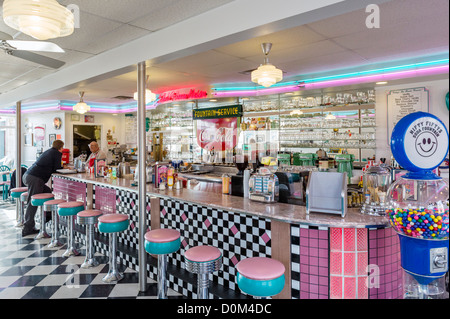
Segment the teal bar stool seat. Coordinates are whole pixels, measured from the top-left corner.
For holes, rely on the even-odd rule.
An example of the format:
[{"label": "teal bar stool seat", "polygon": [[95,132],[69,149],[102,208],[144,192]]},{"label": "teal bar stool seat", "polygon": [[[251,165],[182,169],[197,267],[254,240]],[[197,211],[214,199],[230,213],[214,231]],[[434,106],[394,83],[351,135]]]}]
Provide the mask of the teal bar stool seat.
[{"label": "teal bar stool seat", "polygon": [[52,238],[48,246],[46,247],[50,248],[54,248],[59,247],[63,245],[59,240],[59,218],[57,212],[59,203],[60,204],[66,202],[65,200],[59,199],[56,199],[45,202],[43,206],[43,210],[46,212],[51,212],[52,216]]},{"label": "teal bar stool seat", "polygon": [[67,223],[68,233],[68,237],[67,248],[65,252],[62,256],[67,258],[71,256],[78,256],[80,253],[77,248],[74,238],[74,224],[75,218],[79,212],[85,210],[84,203],[82,202],[75,201],[71,202],[65,202],[58,205],[58,215],[61,217],[66,217]]},{"label": "teal bar stool seat", "polygon": [[79,225],[86,225],[86,256],[85,260],[81,266],[81,268],[86,269],[99,266],[99,262],[95,259],[94,236],[95,226],[98,222],[98,218],[104,214],[98,210],[85,210],[77,213],[77,221]]},{"label": "teal bar stool seat", "polygon": [[204,245],[206,246],[198,246],[191,248],[184,253],[185,260],[186,270],[192,273],[197,274],[197,299],[209,299],[209,275],[219,270],[222,266],[223,261],[223,257],[221,252],[218,248],[210,246]]},{"label": "teal bar stool seat", "polygon": [[248,258],[241,261],[236,265],[237,275],[237,284],[241,291],[256,298],[267,298],[280,294],[284,288],[285,284],[285,266],[280,262],[274,259],[263,257],[256,257],[252,258]]},{"label": "teal bar stool seat", "polygon": [[50,238],[50,237],[46,231],[45,222],[46,224],[46,215],[43,206],[46,202],[54,199],[54,195],[51,193],[44,193],[40,194],[32,195],[31,200],[31,205],[33,206],[37,206],[40,211],[41,217],[41,225],[40,230],[35,239],[41,239]]},{"label": "teal bar stool seat", "polygon": [[167,255],[175,252],[179,250],[181,244],[180,233],[179,231],[172,229],[157,229],[149,231],[145,235],[145,250],[150,254],[158,256],[158,299],[167,299],[167,278],[166,274],[167,270]]},{"label": "teal bar stool seat", "polygon": [[15,198],[16,206],[16,223],[15,227],[23,227],[24,219],[24,206],[22,201],[21,200],[21,196],[28,191],[28,187],[21,187],[17,188],[11,189],[11,196],[14,200]]},{"label": "teal bar stool seat", "polygon": [[115,283],[123,279],[123,274],[119,272],[117,265],[117,234],[126,230],[129,226],[129,219],[128,215],[122,214],[106,214],[98,217],[98,229],[100,232],[109,234],[109,270],[106,276],[102,280],[103,282],[108,283]]}]

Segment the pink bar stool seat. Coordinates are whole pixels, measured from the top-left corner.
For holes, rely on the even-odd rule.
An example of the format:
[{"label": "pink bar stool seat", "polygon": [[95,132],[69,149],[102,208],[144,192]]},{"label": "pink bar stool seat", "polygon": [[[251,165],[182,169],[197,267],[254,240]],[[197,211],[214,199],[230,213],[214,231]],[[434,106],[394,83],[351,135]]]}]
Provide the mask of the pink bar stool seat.
[{"label": "pink bar stool seat", "polygon": [[119,223],[128,220],[128,215],[122,214],[106,214],[108,215],[104,215],[99,218],[99,222],[104,223]]},{"label": "pink bar stool seat", "polygon": [[28,191],[28,188],[26,187],[21,187],[17,188],[11,189],[11,193],[23,193]]},{"label": "pink bar stool seat", "polygon": [[67,201],[60,199],[54,199],[46,202],[45,202],[44,206],[48,206],[47,205],[49,206],[58,205]]},{"label": "pink bar stool seat", "polygon": [[209,299],[209,275],[219,270],[222,266],[223,260],[221,251],[218,248],[210,246],[196,246],[186,251],[184,255],[185,259],[186,270],[192,273],[197,274],[197,299]]},{"label": "pink bar stool seat", "polygon": [[236,265],[237,275],[236,277],[238,286],[242,292],[260,298],[265,298],[277,295],[284,289],[285,283],[285,266],[279,261],[274,259],[263,257],[254,257],[252,258],[248,258],[241,261]]},{"label": "pink bar stool seat", "polygon": [[192,262],[202,263],[203,262],[208,262],[213,261],[221,257],[222,255],[219,249],[215,247],[209,246],[198,246],[190,249],[185,253],[185,258]]},{"label": "pink bar stool seat", "polygon": [[72,208],[84,206],[84,204],[83,202],[73,201],[74,202],[69,202],[61,203],[59,206],[59,208]]},{"label": "pink bar stool seat", "polygon": [[79,217],[97,217],[103,215],[103,213],[101,211],[97,210],[86,210],[79,213],[78,214]]},{"label": "pink bar stool seat", "polygon": [[236,268],[239,273],[247,278],[255,280],[272,280],[281,277],[285,272],[285,266],[280,262],[276,260],[270,258],[260,257],[256,257],[252,258],[248,258],[243,260],[236,265]]},{"label": "pink bar stool seat", "polygon": [[54,198],[54,195],[51,193],[43,193],[41,194],[37,194],[32,196],[32,199],[40,200],[45,199]]},{"label": "pink bar stool seat", "polygon": [[145,236],[145,240],[155,243],[166,243],[175,241],[180,238],[180,234],[177,230],[171,229],[156,229],[158,230],[153,230],[146,233]]}]

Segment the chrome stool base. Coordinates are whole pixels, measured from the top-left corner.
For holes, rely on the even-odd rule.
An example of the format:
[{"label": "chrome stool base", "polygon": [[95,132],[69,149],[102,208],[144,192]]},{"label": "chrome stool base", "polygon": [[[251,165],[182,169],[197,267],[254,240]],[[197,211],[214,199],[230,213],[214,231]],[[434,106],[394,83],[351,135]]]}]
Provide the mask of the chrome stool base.
[{"label": "chrome stool base", "polygon": [[41,206],[39,207],[41,215],[41,219],[40,232],[36,235],[35,240],[52,238],[51,237],[48,233],[47,233],[45,224],[46,218],[46,213],[43,208],[43,206]]},{"label": "chrome stool base", "polygon": [[93,268],[99,266],[99,262],[94,258],[86,258],[86,259],[82,265],[81,266],[82,269],[86,269]]},{"label": "chrome stool base", "polygon": [[107,274],[102,280],[103,282],[108,283],[115,283],[123,279],[124,275],[118,270],[117,257],[117,248],[116,250],[117,242],[117,233],[110,233],[109,236],[109,270]]}]

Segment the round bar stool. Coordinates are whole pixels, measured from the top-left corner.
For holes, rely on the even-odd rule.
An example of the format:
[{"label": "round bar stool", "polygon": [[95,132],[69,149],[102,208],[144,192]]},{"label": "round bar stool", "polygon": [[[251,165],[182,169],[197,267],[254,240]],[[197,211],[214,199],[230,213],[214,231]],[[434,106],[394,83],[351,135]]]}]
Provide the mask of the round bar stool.
[{"label": "round bar stool", "polygon": [[58,205],[58,215],[61,217],[66,217],[67,221],[68,233],[68,237],[67,248],[65,252],[62,256],[64,257],[77,256],[81,253],[76,249],[76,244],[74,238],[74,217],[81,211],[85,210],[83,202],[74,201],[76,202],[68,202],[62,203]]},{"label": "round bar stool", "polygon": [[285,284],[285,266],[277,260],[264,257],[255,257],[253,258],[248,258],[241,261],[236,265],[237,275],[237,284],[241,291],[256,298],[265,298],[275,296],[283,291]]},{"label": "round bar stool", "polygon": [[50,248],[54,248],[59,247],[63,245],[59,240],[59,217],[57,213],[59,203],[60,204],[66,202],[65,200],[59,199],[56,199],[45,202],[43,206],[43,210],[46,212],[48,211],[52,213],[52,223],[53,228],[51,241],[47,247]]},{"label": "round bar stool", "polygon": [[33,206],[37,206],[40,211],[41,217],[41,224],[40,231],[35,238],[35,239],[39,239],[50,238],[50,237],[46,231],[45,223],[46,221],[46,216],[45,212],[43,208],[44,203],[46,202],[54,199],[54,195],[51,193],[44,193],[40,194],[32,195],[31,200],[31,205]]},{"label": "round bar stool", "polygon": [[126,230],[129,226],[129,220],[128,215],[122,214],[106,214],[108,215],[103,215],[98,218],[99,223],[98,225],[98,229],[100,232],[109,234],[109,269],[108,273],[102,280],[103,282],[110,283],[114,283],[119,281],[123,278],[123,274],[118,271],[117,264],[117,233]]},{"label": "round bar stool", "polygon": [[29,188],[25,187],[19,187],[21,188],[17,188],[11,189],[11,196],[16,202],[16,223],[15,227],[23,227],[24,217],[24,208],[21,199],[22,194],[27,192]]},{"label": "round bar stool", "polygon": [[94,245],[94,228],[98,221],[98,219],[103,213],[98,210],[85,210],[77,213],[77,221],[79,225],[86,225],[86,256],[85,260],[81,266],[81,268],[85,269],[89,268],[96,267],[100,264],[94,257],[95,252]]},{"label": "round bar stool", "polygon": [[209,299],[209,274],[219,270],[222,266],[222,259],[223,259],[221,251],[217,248],[210,246],[196,246],[186,251],[184,256],[185,258],[186,270],[192,273],[197,274],[197,280],[198,284],[197,289],[197,299]]},{"label": "round bar stool", "polygon": [[158,299],[167,299],[167,279],[166,275],[167,269],[167,255],[175,252],[179,250],[181,243],[180,234],[177,230],[171,229],[158,229],[149,231],[145,235],[145,250],[150,254],[158,256]]}]

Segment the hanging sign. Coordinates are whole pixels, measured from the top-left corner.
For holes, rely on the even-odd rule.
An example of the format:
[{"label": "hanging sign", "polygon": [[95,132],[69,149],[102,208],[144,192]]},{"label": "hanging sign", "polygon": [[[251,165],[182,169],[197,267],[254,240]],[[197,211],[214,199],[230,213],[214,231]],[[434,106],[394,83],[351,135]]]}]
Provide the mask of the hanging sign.
[{"label": "hanging sign", "polygon": [[193,119],[196,120],[208,119],[227,118],[234,118],[241,117],[242,115],[242,105],[235,105],[231,106],[219,107],[213,108],[193,110]]}]

